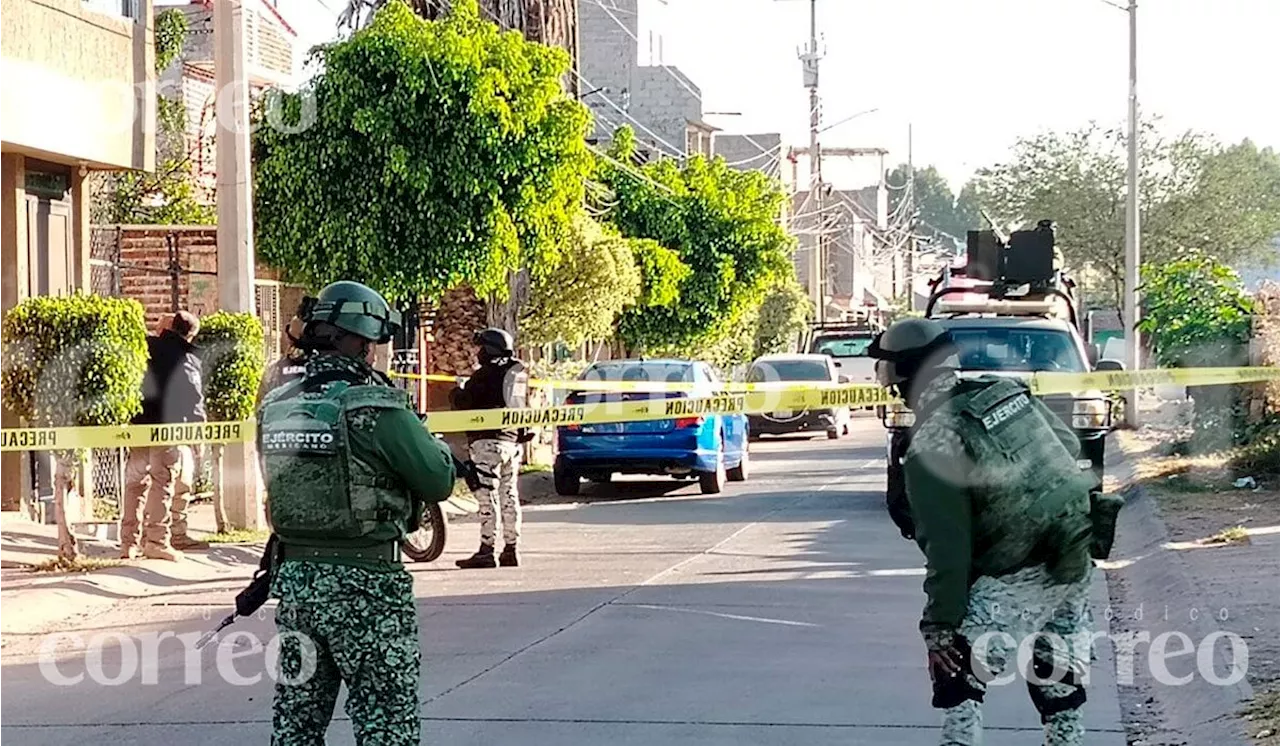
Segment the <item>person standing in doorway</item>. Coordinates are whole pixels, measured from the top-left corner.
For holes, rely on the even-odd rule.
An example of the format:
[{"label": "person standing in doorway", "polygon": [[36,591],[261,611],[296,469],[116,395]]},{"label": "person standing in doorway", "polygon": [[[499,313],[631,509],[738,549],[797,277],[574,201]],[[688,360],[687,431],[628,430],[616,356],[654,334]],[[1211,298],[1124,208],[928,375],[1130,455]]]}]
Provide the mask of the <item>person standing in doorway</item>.
[{"label": "person standing in doorway", "polygon": [[[181,558],[183,549],[207,548],[207,543],[194,540],[187,535],[186,507],[190,493],[194,458],[191,445],[131,447],[128,457],[121,518],[121,557],[127,559],[143,556],[154,559],[176,560]],[[187,311],[180,311],[163,320],[158,334],[148,338],[148,367],[144,378],[142,411],[132,422],[138,425],[176,424],[205,421],[201,366],[194,340],[199,328],[198,317]],[[139,509],[142,513],[141,531],[139,525]]]},{"label": "person standing in doorway", "polygon": [[[481,485],[475,492],[481,518],[481,541],[479,549],[473,556],[457,561],[457,566],[464,569],[519,566],[517,548],[521,527],[521,509],[518,493],[518,482],[522,443],[532,439],[527,430],[520,429],[468,431],[469,450]],[[454,409],[496,409],[525,407],[527,399],[528,375],[525,365],[516,358],[513,337],[503,329],[491,328],[478,332],[472,340],[478,349],[480,367],[462,388],[456,389],[451,396]],[[495,557],[497,526],[496,515],[500,503],[504,548],[499,556]]]}]

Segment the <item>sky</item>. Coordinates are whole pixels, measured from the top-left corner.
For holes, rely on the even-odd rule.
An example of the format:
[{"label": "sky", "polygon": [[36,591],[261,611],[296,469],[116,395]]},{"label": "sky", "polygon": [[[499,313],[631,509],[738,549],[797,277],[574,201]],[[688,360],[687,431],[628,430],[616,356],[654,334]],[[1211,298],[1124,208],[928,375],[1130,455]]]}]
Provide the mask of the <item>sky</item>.
[{"label": "sky", "polygon": [[[1017,137],[1084,126],[1091,120],[1123,126],[1128,109],[1128,25],[1126,12],[1101,0],[817,0],[819,32],[826,50],[819,79],[824,123],[832,123],[858,112],[877,108],[823,134],[823,146],[889,148],[888,165],[908,159],[908,126],[915,165],[935,165],[957,190],[978,168],[1000,162]],[[1229,142],[1248,138],[1280,149],[1280,0],[1143,0],[1139,6],[1138,89],[1143,117],[1158,116],[1168,131],[1199,130]],[[809,103],[796,52],[809,35],[809,3],[804,0],[669,0],[664,61],[681,68],[702,90],[706,112],[737,112],[742,116],[707,115],[706,120],[728,132],[782,132],[788,144],[807,145]],[[305,45],[333,38],[333,19],[346,0],[279,0],[280,11],[298,30]],[[823,176],[843,189],[875,182],[878,159],[826,159]],[[808,179],[802,163],[799,179]]]}]

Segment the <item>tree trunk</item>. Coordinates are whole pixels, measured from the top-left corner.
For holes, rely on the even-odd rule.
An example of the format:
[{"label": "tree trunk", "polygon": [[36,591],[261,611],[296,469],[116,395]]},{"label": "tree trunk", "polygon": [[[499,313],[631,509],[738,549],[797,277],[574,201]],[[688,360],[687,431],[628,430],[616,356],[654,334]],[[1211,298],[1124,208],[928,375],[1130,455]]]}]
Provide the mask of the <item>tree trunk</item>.
[{"label": "tree trunk", "polygon": [[435,342],[432,352],[432,368],[428,372],[459,376],[469,376],[476,365],[476,354],[472,338],[475,332],[486,326],[487,311],[485,305],[469,287],[460,287],[446,292],[441,299],[434,327]]},{"label": "tree trunk", "polygon": [[60,452],[56,460],[55,485],[53,497],[55,517],[58,533],[58,558],[70,561],[75,560],[79,554],[76,540],[70,529],[66,510],[68,497],[74,489],[73,478],[76,462],[73,456],[73,451]]}]

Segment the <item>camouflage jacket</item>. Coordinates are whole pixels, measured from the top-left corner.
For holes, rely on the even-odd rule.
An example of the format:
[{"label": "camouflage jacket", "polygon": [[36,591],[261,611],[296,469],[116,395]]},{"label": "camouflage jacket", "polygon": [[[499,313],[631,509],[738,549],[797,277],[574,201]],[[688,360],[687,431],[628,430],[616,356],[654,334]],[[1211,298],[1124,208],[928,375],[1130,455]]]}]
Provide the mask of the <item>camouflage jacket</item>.
[{"label": "camouflage jacket", "polygon": [[955,374],[946,374],[926,384],[915,406],[917,420],[904,463],[906,487],[917,529],[917,542],[926,556],[927,568],[924,586],[928,599],[921,626],[928,639],[930,630],[954,630],[966,614],[969,585],[980,576],[999,576],[1033,564],[1046,564],[1058,582],[1075,582],[1085,575],[1091,565],[1087,546],[1091,533],[1088,492],[1093,479],[1076,464],[1080,448],[1076,435],[1020,383],[993,377],[961,382]]}]

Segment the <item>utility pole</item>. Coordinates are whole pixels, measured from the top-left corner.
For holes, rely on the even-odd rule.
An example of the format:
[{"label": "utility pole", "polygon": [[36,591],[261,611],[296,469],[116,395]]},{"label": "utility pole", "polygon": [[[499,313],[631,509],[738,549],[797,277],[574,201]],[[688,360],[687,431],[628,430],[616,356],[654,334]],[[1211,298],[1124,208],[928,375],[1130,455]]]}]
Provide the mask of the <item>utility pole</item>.
[{"label": "utility pole", "polygon": [[[245,22],[240,0],[219,0],[213,3],[215,70],[217,247],[219,302],[222,311],[256,314],[252,205],[250,194],[249,102],[244,26]],[[231,528],[260,528],[262,512],[254,446],[250,443],[233,443],[221,447],[220,489]]]},{"label": "utility pole", "polygon": [[[1125,365],[1130,370],[1137,370],[1140,365],[1141,344],[1137,327],[1140,310],[1140,299],[1138,294],[1140,257],[1139,172],[1139,118],[1137,88],[1137,0],[1129,0],[1127,9],[1129,24],[1128,160],[1125,244],[1125,283],[1123,303],[1125,334]],[[1132,426],[1139,426],[1138,388],[1125,399],[1125,421]]]},{"label": "utility pole", "polygon": [[905,291],[907,298],[907,307],[909,311],[914,310],[914,283],[916,268],[916,234],[917,208],[914,190],[913,139],[913,126],[909,122],[908,127],[907,182],[906,186],[909,215],[910,217],[906,225],[910,232],[906,243],[908,251],[907,260]]},{"label": "utility pole", "polygon": [[804,86],[809,89],[810,111],[810,194],[816,207],[818,228],[809,259],[809,274],[811,298],[814,305],[816,322],[825,321],[825,247],[827,240],[824,186],[822,178],[822,156],[819,140],[821,125],[820,101],[818,89],[819,79],[819,61],[823,55],[818,46],[816,6],[818,0],[810,0],[810,34],[809,47],[799,56],[802,62]]}]

